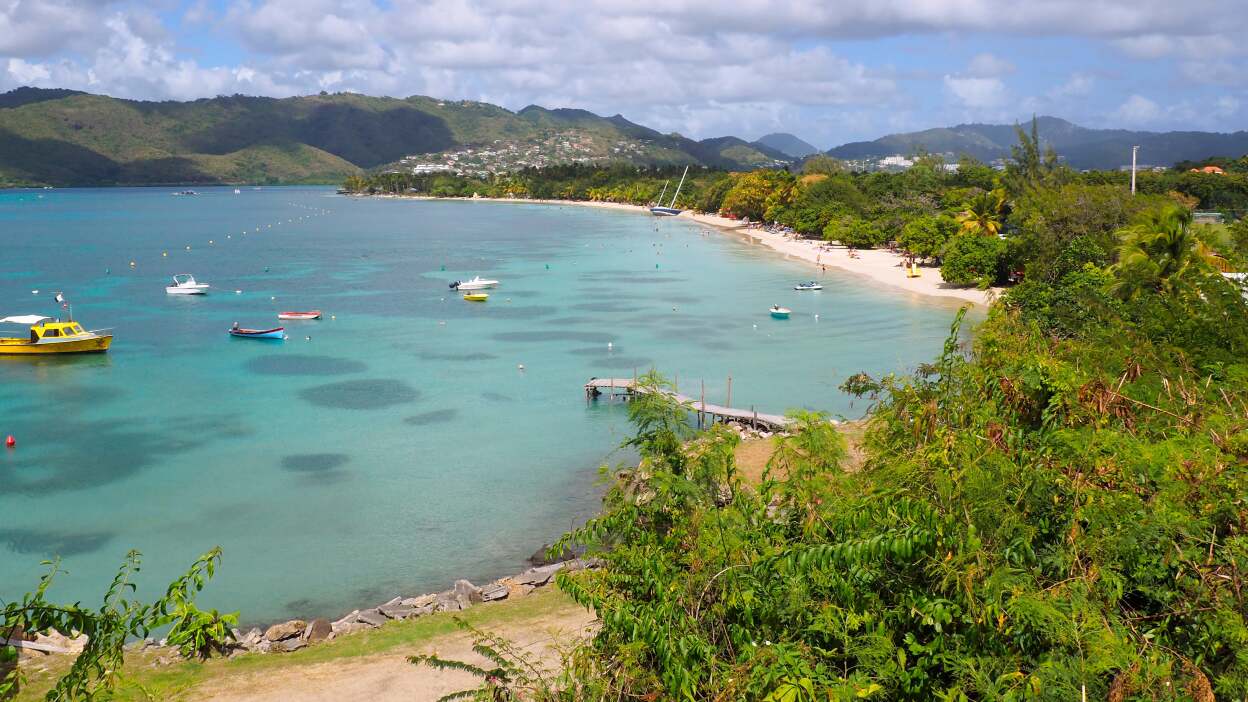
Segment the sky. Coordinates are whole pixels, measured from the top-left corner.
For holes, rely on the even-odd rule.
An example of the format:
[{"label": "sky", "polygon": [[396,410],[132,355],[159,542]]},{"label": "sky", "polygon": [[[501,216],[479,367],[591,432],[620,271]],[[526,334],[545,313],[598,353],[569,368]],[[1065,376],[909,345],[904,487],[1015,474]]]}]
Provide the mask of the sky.
[{"label": "sky", "polygon": [[0,92],[22,85],[69,88],[135,99],[184,100],[238,93],[281,97],[325,91],[480,100],[517,110],[530,104],[586,109],[697,138],[731,135],[752,139],[772,131],[789,131],[822,148],[892,133],[969,122],[1013,123],[1035,114],[1059,116],[1090,128],[1232,131],[1248,128],[1248,0],[817,0],[782,2],[763,0],[230,0],[0,0]]}]

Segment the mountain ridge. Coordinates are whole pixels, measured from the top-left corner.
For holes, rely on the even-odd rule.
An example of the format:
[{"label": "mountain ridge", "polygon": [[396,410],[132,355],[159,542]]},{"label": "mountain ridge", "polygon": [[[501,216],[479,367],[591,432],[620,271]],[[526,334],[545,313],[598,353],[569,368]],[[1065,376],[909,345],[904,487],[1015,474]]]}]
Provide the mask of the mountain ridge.
[{"label": "mountain ridge", "polygon": [[[736,170],[789,163],[792,159],[779,151],[734,137],[693,140],[674,134],[666,135],[617,115],[605,118],[582,109],[529,106],[515,112],[489,103],[418,96],[399,98],[340,93],[277,98],[236,95],[186,101],[138,101],[68,90],[25,87],[0,94],[0,185],[96,185],[172,183],[335,182],[367,170],[403,168],[402,160],[415,155],[442,155],[476,146],[505,143],[510,150],[537,152],[535,160],[516,159],[515,167],[575,160],[598,163],[625,161],[639,165],[684,163]],[[559,143],[574,143],[573,152],[556,150]]]},{"label": "mountain ridge", "polygon": [[[1191,131],[1161,132],[1087,128],[1057,117],[1041,116],[1036,118],[1037,128],[1042,144],[1053,148],[1072,167],[1083,169],[1114,169],[1130,163],[1132,145],[1140,146],[1139,163],[1167,167],[1184,160],[1199,160],[1216,156],[1237,156],[1248,153],[1248,131],[1228,133]],[[964,123],[950,127],[941,127],[905,133],[889,134],[874,140],[846,143],[828,150],[827,155],[842,159],[868,159],[898,154],[907,155],[920,151],[972,156],[983,161],[1007,158],[1016,139],[1015,124]],[[1028,121],[1018,125],[1028,129]]]}]

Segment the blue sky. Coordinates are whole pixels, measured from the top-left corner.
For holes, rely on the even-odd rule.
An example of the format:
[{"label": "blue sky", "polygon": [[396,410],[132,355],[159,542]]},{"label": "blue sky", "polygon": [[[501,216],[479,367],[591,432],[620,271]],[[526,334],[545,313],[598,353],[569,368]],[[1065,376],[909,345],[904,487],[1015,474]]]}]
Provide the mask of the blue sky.
[{"label": "blue sky", "polygon": [[1023,2],[980,0],[875,0],[871,2],[812,2],[653,0],[168,0],[0,0],[0,91],[21,85],[72,88],[138,99],[189,99],[236,93],[281,97],[324,90],[482,100],[517,110],[529,104],[588,109],[699,138],[729,134],[753,138],[770,131],[790,131],[821,147],[898,132],[970,121],[1011,122],[1046,113],[1092,127],[1233,131],[1248,128],[1248,12],[1245,0],[1055,0]]}]

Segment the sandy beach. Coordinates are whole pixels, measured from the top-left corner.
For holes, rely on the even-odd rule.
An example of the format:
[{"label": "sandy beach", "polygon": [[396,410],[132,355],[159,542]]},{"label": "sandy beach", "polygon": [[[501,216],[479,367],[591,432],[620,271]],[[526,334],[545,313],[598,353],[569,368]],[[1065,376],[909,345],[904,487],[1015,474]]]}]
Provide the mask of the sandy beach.
[{"label": "sandy beach", "polygon": [[[1000,288],[985,290],[954,287],[944,282],[938,268],[920,266],[920,277],[907,278],[901,255],[882,249],[856,251],[857,257],[851,258],[846,247],[833,246],[821,241],[793,238],[721,216],[686,212],[678,216],[719,231],[747,237],[784,255],[807,262],[816,267],[825,266],[861,275],[874,283],[904,289],[917,294],[963,300],[986,308],[999,292]],[[422,199],[447,199],[470,202],[582,206],[650,214],[644,206],[608,202],[514,198],[436,198],[425,196],[404,196],[382,195],[377,197],[386,197]]]}]

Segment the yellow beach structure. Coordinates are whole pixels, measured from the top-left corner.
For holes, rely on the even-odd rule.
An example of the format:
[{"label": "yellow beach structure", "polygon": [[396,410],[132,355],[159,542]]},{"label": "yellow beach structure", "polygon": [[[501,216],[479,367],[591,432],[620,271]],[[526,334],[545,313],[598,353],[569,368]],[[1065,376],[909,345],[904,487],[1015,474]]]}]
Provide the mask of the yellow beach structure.
[{"label": "yellow beach structure", "polygon": [[0,337],[0,355],[33,355],[105,352],[111,346],[112,334],[107,330],[86,330],[75,320],[63,321],[39,315],[21,315],[0,318],[0,324],[17,324],[29,326],[29,337]]}]

